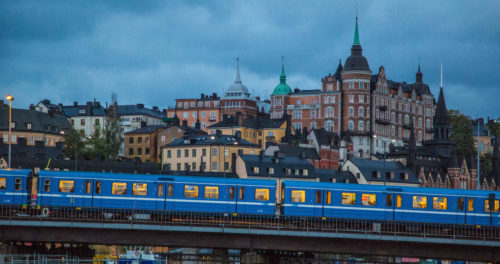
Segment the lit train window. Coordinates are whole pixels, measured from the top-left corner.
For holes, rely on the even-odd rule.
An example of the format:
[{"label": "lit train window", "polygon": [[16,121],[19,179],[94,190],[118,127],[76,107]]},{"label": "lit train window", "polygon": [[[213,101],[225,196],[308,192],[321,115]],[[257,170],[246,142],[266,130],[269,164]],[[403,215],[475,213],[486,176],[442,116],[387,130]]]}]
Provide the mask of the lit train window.
[{"label": "lit train window", "polygon": [[413,196],[413,208],[420,208],[422,209],[427,208],[427,197],[425,196]]},{"label": "lit train window", "polygon": [[50,192],[51,190],[51,181],[47,179],[45,180],[44,181],[44,192]]},{"label": "lit train window", "polygon": [[15,181],[15,190],[18,191],[22,190],[22,179],[20,178],[16,178]]},{"label": "lit train window", "polygon": [[255,191],[255,200],[266,201],[270,200],[269,199],[269,189],[265,188],[256,188]]},{"label": "lit train window", "polygon": [[164,189],[164,185],[163,184],[159,184],[158,187],[158,196],[161,197],[163,196]]},{"label": "lit train window", "polygon": [[85,191],[88,195],[91,191],[91,181],[86,181],[85,190]]},{"label": "lit train window", "polygon": [[119,195],[125,195],[127,191],[127,183],[119,182],[113,182],[112,187],[112,194]]},{"label": "lit train window", "polygon": [[184,197],[189,198],[198,198],[198,186],[194,185],[185,185],[184,188]]},{"label": "lit train window", "polygon": [[463,211],[464,207],[464,198],[459,198],[458,203],[458,209],[459,211]]},{"label": "lit train window", "polygon": [[74,181],[64,180],[60,180],[59,183],[59,192],[69,193],[73,193],[74,191]]},{"label": "lit train window", "polygon": [[173,184],[169,184],[168,187],[168,196],[171,197],[174,195],[174,191]]},{"label": "lit train window", "polygon": [[146,196],[147,194],[147,184],[145,183],[133,183],[133,187],[132,192],[133,190],[133,195]]},{"label": "lit train window", "polygon": [[369,206],[375,206],[376,204],[376,195],[374,194],[362,194],[362,205]]},{"label": "lit train window", "polygon": [[213,186],[205,186],[204,191],[204,198],[211,199],[218,199],[219,195],[219,187]]},{"label": "lit train window", "polygon": [[239,199],[242,200],[243,200],[245,196],[244,187],[240,187],[239,190]]},{"label": "lit train window", "polygon": [[305,201],[305,190],[291,190],[291,202],[304,203]]},{"label": "lit train window", "polygon": [[345,205],[352,205],[356,204],[356,194],[354,193],[342,193],[342,204]]},{"label": "lit train window", "polygon": [[327,204],[331,204],[331,193],[329,190],[326,194],[326,202]]},{"label": "lit train window", "polygon": [[6,178],[0,178],[0,190],[6,190]]},{"label": "lit train window", "polygon": [[397,199],[396,203],[396,207],[400,208],[402,205],[402,197],[401,195],[397,195],[396,199]]},{"label": "lit train window", "polygon": [[447,198],[445,197],[433,197],[433,209],[440,210],[446,210],[447,208]]},{"label": "lit train window", "polygon": [[[494,208],[493,212],[499,212],[500,210],[500,202],[499,200],[495,200],[494,204]],[[486,212],[490,212],[489,200],[485,200],[485,204],[484,211]]]},{"label": "lit train window", "polygon": [[468,211],[473,211],[473,198],[469,198],[468,201]]}]

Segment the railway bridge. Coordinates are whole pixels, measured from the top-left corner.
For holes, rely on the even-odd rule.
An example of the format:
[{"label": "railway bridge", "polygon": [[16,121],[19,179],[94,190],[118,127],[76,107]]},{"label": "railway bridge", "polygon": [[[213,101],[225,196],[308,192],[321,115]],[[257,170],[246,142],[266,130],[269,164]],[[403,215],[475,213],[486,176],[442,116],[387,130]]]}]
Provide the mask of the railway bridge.
[{"label": "railway bridge", "polygon": [[178,247],[225,248],[255,250],[276,250],[327,253],[356,254],[468,260],[496,262],[500,261],[500,228],[481,226],[453,225],[440,225],[419,223],[337,219],[282,217],[266,218],[248,215],[201,214],[174,212],[164,212],[160,214],[150,214],[146,212],[126,210],[105,210],[95,211],[62,209],[48,213],[35,210],[22,213],[3,206],[0,210],[0,242],[48,242],[90,244],[166,246]]}]

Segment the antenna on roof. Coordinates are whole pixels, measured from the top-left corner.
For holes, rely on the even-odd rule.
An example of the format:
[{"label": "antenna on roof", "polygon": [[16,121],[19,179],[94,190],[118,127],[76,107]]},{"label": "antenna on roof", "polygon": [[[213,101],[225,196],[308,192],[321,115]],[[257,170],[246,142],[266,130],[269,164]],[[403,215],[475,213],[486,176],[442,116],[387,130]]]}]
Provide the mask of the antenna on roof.
[{"label": "antenna on roof", "polygon": [[440,80],[441,78],[440,86],[442,89],[443,85],[443,71],[442,62],[441,65],[441,76]]},{"label": "antenna on roof", "polygon": [[356,20],[358,16],[358,1],[356,1]]}]

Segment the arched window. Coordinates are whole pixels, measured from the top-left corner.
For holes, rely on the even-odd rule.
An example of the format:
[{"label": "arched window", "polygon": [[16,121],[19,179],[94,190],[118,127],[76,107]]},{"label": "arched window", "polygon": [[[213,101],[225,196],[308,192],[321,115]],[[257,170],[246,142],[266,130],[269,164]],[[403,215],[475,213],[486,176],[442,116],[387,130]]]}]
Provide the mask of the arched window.
[{"label": "arched window", "polygon": [[354,129],[354,121],[350,120],[348,122],[348,130],[353,131]]},{"label": "arched window", "polygon": [[334,129],[334,122],[331,120],[327,120],[326,122],[325,120],[325,124],[324,126],[325,130],[329,131],[333,131]]},{"label": "arched window", "polygon": [[426,127],[427,129],[431,128],[431,123],[429,118],[427,119],[426,120]]},{"label": "arched window", "polygon": [[348,109],[348,116],[350,117],[354,117],[354,109],[351,105]]},{"label": "arched window", "polygon": [[358,120],[358,131],[362,131],[360,132],[364,131],[364,123],[361,119],[359,122]]},{"label": "arched window", "polygon": [[364,109],[361,105],[358,109],[358,117],[364,117]]},{"label": "arched window", "polygon": [[334,108],[332,107],[327,107],[325,110],[325,117],[328,118],[334,117]]}]

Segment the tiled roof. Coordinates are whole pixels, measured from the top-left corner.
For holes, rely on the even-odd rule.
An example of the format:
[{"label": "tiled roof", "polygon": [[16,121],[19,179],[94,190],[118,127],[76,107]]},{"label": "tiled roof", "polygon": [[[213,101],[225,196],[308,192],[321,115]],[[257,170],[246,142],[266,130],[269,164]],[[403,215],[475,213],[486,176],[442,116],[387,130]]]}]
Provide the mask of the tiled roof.
[{"label": "tiled roof", "polygon": [[278,144],[279,152],[279,153],[283,153],[284,156],[288,157],[292,157],[299,158],[301,154],[304,155],[304,158],[307,159],[319,160],[320,158],[318,154],[314,148],[297,147],[289,144]]},{"label": "tiled roof", "polygon": [[237,137],[230,135],[218,135],[220,136],[212,135],[187,135],[168,144],[164,147],[186,146],[201,145],[233,145],[259,148],[260,146]]},{"label": "tiled roof", "polygon": [[161,111],[148,108],[145,108],[143,104],[137,104],[135,105],[118,105],[118,111],[119,115],[144,115],[152,117],[161,119],[165,117],[165,115]]},{"label": "tiled roof", "polygon": [[[63,114],[67,117],[84,116],[105,116],[106,114],[106,109],[98,102],[87,102],[87,104],[74,106],[75,105],[62,106],[62,110]],[[85,113],[80,113],[80,110],[85,110]]]},{"label": "tiled roof", "polygon": [[[387,172],[394,172],[394,179],[386,179],[387,182],[391,182],[408,183],[418,184],[419,181],[415,174],[408,168],[397,162],[375,160],[363,159],[351,159],[350,161],[359,168],[359,169],[368,181],[384,181]],[[408,180],[400,179],[400,173],[408,173]],[[372,174],[373,171],[378,171],[380,174],[380,178],[374,178]]]},{"label": "tiled roof", "polygon": [[[311,163],[309,163],[307,159],[302,159],[294,157],[282,157],[259,155],[241,155],[241,159],[244,161],[246,165],[247,175],[252,176],[275,177],[284,178],[282,177],[291,178],[315,178],[314,173],[314,168]],[[307,176],[293,173],[301,170],[307,170]],[[271,176],[268,172],[268,168],[274,168],[274,172]],[[294,170],[291,174],[286,174],[286,169]],[[259,168],[259,172],[255,174],[254,170],[255,166]]]},{"label": "tiled roof", "polygon": [[[71,126],[67,118],[63,116],[55,114],[50,114],[33,110],[28,110],[12,108],[12,121],[15,122],[15,128],[13,128],[13,131],[25,131],[58,134],[62,131],[68,131]],[[8,105],[4,104],[0,106],[0,130],[4,131],[8,130],[9,110]],[[30,122],[31,128],[29,131],[27,126]]]},{"label": "tiled roof", "polygon": [[159,129],[168,127],[165,125],[150,125],[125,133],[126,135],[129,134],[149,134],[154,132],[158,130]]},{"label": "tiled roof", "polygon": [[348,183],[357,184],[357,181],[354,175],[347,171],[337,171],[322,169],[315,169],[315,175],[319,178],[321,182],[329,182],[344,183]]}]

